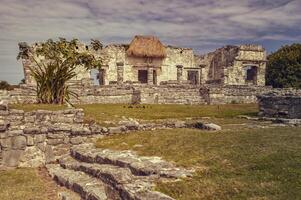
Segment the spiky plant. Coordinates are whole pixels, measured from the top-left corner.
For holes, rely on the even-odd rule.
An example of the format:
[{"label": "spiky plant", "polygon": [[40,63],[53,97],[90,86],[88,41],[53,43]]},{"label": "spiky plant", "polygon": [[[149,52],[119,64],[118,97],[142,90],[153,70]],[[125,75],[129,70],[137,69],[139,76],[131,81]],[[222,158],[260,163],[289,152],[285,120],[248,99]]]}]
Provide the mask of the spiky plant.
[{"label": "spiky plant", "polygon": [[66,83],[76,76],[75,69],[77,66],[81,65],[88,69],[93,68],[100,68],[101,64],[101,60],[96,60],[93,55],[89,54],[85,52],[79,52],[76,47],[77,43],[76,39],[69,41],[61,37],[58,41],[48,40],[46,42],[36,46],[34,51],[31,49],[25,50],[20,48],[20,52],[17,58],[18,59],[22,58],[29,59],[36,65],[30,68],[31,74],[36,82],[37,84],[36,88],[37,92],[37,96],[39,103],[56,104],[62,104],[66,101],[70,103],[69,101],[71,96],[77,97],[77,94],[71,91]]}]

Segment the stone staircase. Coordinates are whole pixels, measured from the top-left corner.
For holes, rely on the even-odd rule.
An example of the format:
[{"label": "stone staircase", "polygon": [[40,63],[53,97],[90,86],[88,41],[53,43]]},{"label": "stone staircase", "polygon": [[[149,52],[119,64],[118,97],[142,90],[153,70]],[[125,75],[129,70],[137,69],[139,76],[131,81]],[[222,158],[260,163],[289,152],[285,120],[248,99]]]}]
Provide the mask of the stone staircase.
[{"label": "stone staircase", "polygon": [[172,198],[162,193],[153,190],[154,183],[160,180],[165,181],[175,181],[181,178],[188,177],[192,175],[193,170],[188,170],[176,167],[172,164],[163,160],[158,157],[142,157],[130,151],[117,151],[105,149],[97,149],[91,143],[71,147],[70,154],[62,157],[57,164],[46,165],[49,173],[57,183],[79,194],[83,200],[101,200],[105,199],[114,200],[171,200]]}]

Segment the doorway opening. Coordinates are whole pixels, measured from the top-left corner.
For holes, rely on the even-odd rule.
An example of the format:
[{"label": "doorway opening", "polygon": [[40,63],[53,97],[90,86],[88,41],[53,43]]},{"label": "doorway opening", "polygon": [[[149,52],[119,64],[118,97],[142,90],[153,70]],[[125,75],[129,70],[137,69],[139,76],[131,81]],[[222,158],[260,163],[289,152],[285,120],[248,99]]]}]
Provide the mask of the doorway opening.
[{"label": "doorway opening", "polygon": [[138,81],[141,83],[147,83],[147,82],[148,78],[147,80],[148,74],[147,70],[138,70]]},{"label": "doorway opening", "polygon": [[156,85],[157,85],[157,71],[155,70],[153,70],[153,84]]},{"label": "doorway opening", "polygon": [[198,71],[189,70],[188,72],[188,76],[187,80],[190,81],[191,84],[196,85],[199,83],[198,80],[199,75],[198,77]]},{"label": "doorway opening", "polygon": [[105,83],[105,70],[103,69],[92,69],[90,73],[91,75],[91,79],[93,79],[93,85],[104,85]]},{"label": "doorway opening", "polygon": [[245,69],[245,79],[246,83],[250,83],[255,85],[257,82],[257,67],[255,66],[246,66]]}]

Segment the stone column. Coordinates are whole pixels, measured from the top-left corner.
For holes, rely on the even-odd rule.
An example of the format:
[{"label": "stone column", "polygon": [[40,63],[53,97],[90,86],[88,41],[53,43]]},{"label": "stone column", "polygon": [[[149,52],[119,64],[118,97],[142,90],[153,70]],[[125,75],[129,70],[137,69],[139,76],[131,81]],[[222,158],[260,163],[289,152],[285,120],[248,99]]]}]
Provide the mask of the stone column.
[{"label": "stone column", "polygon": [[147,82],[149,85],[153,85],[153,70],[154,70],[152,66],[149,66],[148,68],[147,77],[148,75],[147,79],[148,78]]},{"label": "stone column", "polygon": [[183,66],[181,65],[177,65],[177,81],[180,83],[183,79]]},{"label": "stone column", "polygon": [[123,78],[124,64],[123,62],[118,62],[117,65],[117,82],[118,84],[122,84],[123,82]]}]

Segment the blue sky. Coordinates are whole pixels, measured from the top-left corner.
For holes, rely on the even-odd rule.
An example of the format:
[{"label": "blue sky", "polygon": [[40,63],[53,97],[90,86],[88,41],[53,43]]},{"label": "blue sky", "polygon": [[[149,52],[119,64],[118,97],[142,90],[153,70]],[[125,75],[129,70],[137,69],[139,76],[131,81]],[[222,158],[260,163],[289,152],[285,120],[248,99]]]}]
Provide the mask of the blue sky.
[{"label": "blue sky", "polygon": [[198,53],[208,52],[227,44],[236,44],[251,43],[262,44],[269,52],[274,51],[282,45],[301,41],[301,0],[170,0],[0,0],[0,80],[5,80],[11,83],[18,83],[23,77],[22,64],[15,59],[18,52],[17,42],[24,41],[31,43],[38,41],[43,41],[49,38],[65,37],[69,39],[76,38],[88,43],[91,38],[99,39],[103,44],[114,43],[129,43],[134,35],[157,35],[164,44],[174,45],[193,48]]}]

